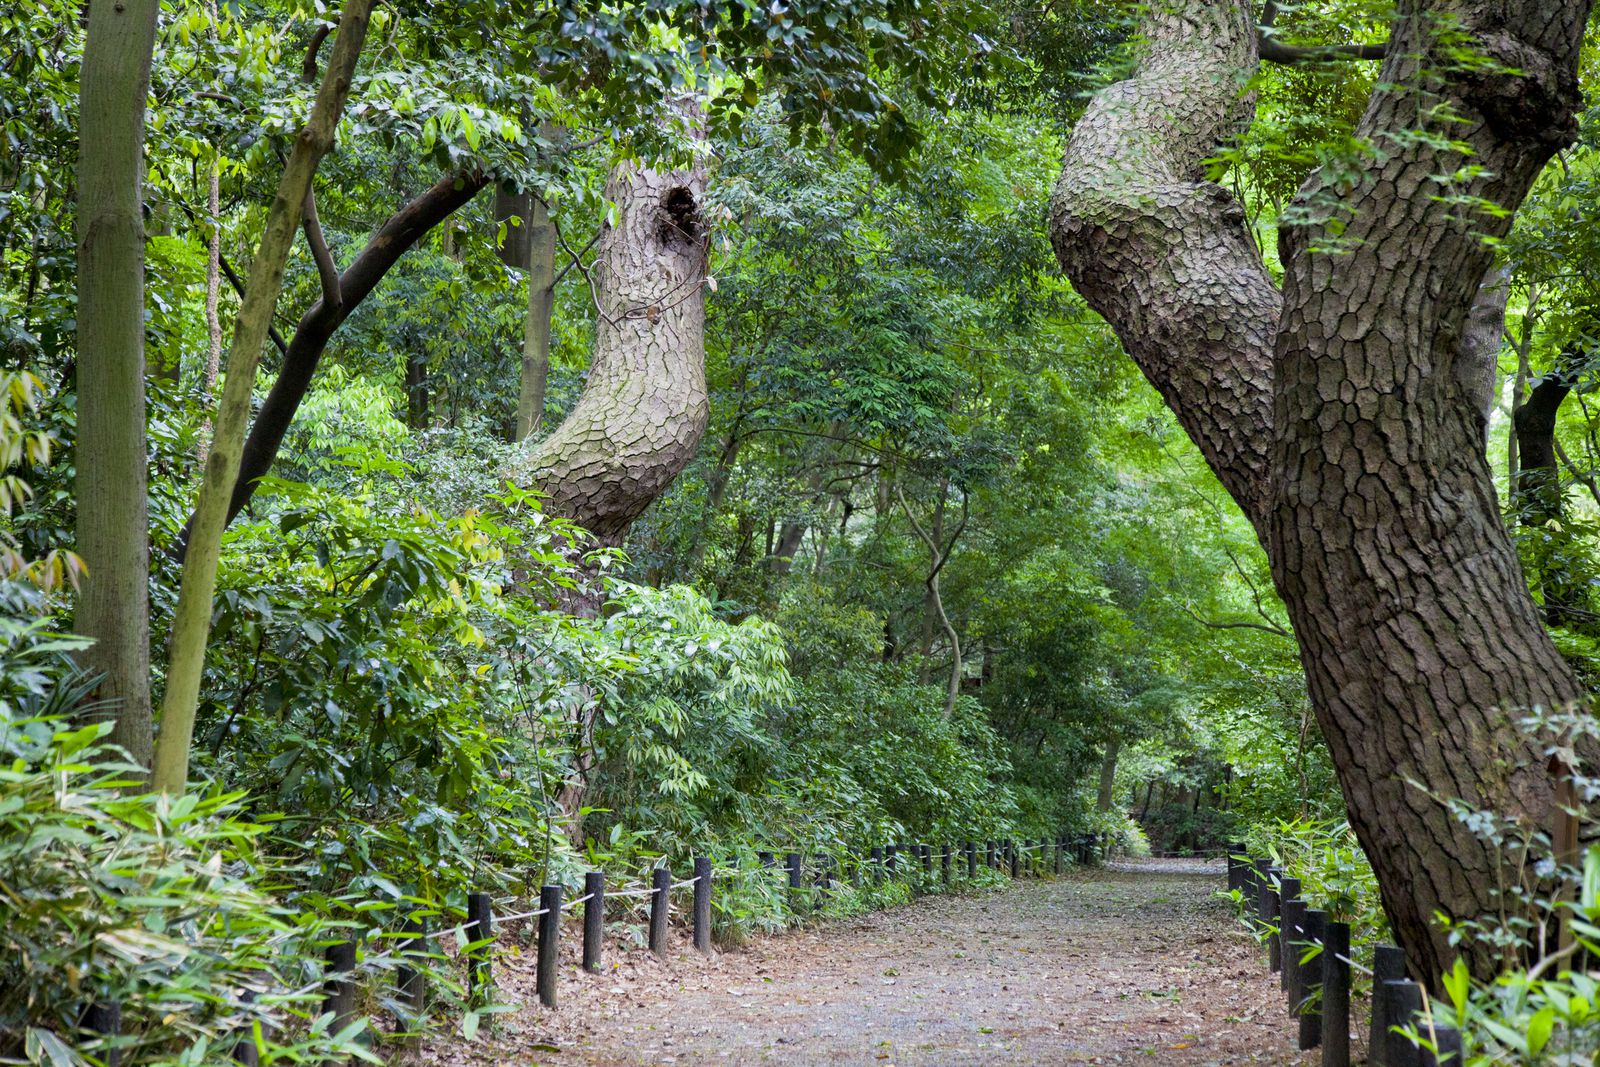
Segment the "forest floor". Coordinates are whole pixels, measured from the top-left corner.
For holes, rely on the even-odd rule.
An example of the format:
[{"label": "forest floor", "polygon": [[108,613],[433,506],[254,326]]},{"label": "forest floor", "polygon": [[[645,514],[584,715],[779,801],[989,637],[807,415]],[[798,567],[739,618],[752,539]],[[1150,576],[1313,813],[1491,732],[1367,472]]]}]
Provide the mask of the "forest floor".
[{"label": "forest floor", "polygon": [[923,898],[909,906],[757,939],[742,948],[702,958],[680,937],[665,960],[608,945],[608,971],[590,979],[564,967],[559,1010],[541,1011],[533,994],[531,957],[503,960],[498,978],[503,997],[530,1006],[502,1018],[496,1034],[471,1043],[437,1039],[421,1053],[425,1064],[565,1067],[676,1064],[857,1064],[910,1067],[981,1064],[1314,1064],[1318,1054],[1294,1052],[1294,1028],[1260,950],[1214,893],[1223,885],[1222,867],[1190,861],[1145,861],[1016,884],[986,895]]}]

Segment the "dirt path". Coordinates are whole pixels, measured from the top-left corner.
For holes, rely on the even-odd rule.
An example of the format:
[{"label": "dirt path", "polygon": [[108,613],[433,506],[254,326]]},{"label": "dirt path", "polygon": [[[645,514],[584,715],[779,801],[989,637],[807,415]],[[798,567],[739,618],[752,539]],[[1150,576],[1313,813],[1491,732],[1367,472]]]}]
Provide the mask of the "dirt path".
[{"label": "dirt path", "polygon": [[[679,942],[669,960],[657,961],[644,952],[612,952],[610,973],[589,979],[566,969],[560,1010],[552,1014],[531,1006],[505,1021],[491,1044],[433,1046],[426,1057],[431,1063],[500,1065],[845,1064],[914,1067],[979,1064],[1314,1064],[1315,1054],[1297,1054],[1282,1000],[1254,945],[1211,894],[1222,885],[1221,868],[1164,861],[1017,885],[983,897],[930,897],[904,908],[756,941],[746,948],[703,960]],[[536,1004],[521,964],[508,964],[501,988],[515,1000]]]}]

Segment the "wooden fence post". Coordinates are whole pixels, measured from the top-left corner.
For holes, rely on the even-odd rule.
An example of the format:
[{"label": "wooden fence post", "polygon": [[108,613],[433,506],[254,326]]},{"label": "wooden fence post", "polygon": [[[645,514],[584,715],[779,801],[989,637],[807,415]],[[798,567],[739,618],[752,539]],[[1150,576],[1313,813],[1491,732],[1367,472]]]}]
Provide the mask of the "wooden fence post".
[{"label": "wooden fence post", "polygon": [[585,893],[587,897],[584,914],[583,969],[591,973],[599,973],[602,966],[604,927],[604,915],[605,877],[602,871],[588,871],[585,876]]},{"label": "wooden fence post", "polygon": [[121,1035],[121,1003],[113,1001],[97,1001],[88,1006],[84,1011],[81,1018],[82,1029],[107,1039],[107,1046],[100,1060],[109,1067],[121,1067],[121,1050],[114,1044]]},{"label": "wooden fence post", "polygon": [[[230,1051],[230,1060],[245,1067],[259,1067],[260,1051],[256,1043],[254,1025],[247,1025],[242,1032],[242,1036],[235,1043]],[[242,990],[239,996],[239,1004],[244,1005],[252,1005],[257,997],[253,990]],[[107,1061],[109,1067],[111,1061]]]},{"label": "wooden fence post", "polygon": [[1369,1060],[1372,1067],[1388,1067],[1388,1047],[1389,1027],[1393,1024],[1389,1014],[1389,1002],[1384,992],[1387,982],[1404,979],[1406,974],[1406,962],[1403,950],[1394,945],[1379,945],[1374,948],[1373,971],[1373,987],[1371,1029],[1369,1037]]},{"label": "wooden fence post", "polygon": [[324,990],[323,1013],[333,1013],[334,1018],[328,1032],[337,1033],[351,1022],[354,1013],[355,985],[352,976],[356,963],[356,946],[354,941],[340,941],[329,946],[326,951],[326,975]]},{"label": "wooden fence post", "polygon": [[1464,1060],[1461,1033],[1453,1027],[1437,1023],[1428,1028],[1423,1028],[1422,1036],[1429,1037],[1434,1046],[1432,1050],[1422,1049],[1420,1055],[1421,1067],[1462,1067]]},{"label": "wooden fence post", "polygon": [[996,843],[993,839],[986,841],[986,865],[991,869],[997,869],[998,865],[996,857]]},{"label": "wooden fence post", "polygon": [[802,860],[801,854],[797,852],[788,852],[785,857],[788,874],[788,887],[791,906],[797,915],[804,911]]},{"label": "wooden fence post", "polygon": [[1281,868],[1273,867],[1269,869],[1271,880],[1267,890],[1267,920],[1270,925],[1268,940],[1269,963],[1271,971],[1279,973],[1281,982],[1282,962],[1282,898],[1281,891],[1283,872]]},{"label": "wooden fence post", "polygon": [[536,970],[536,991],[541,1003],[548,1008],[557,1007],[557,993],[560,931],[562,915],[563,887],[557,883],[542,886],[540,896],[540,910],[544,913],[539,916]]},{"label": "wooden fence post", "polygon": [[1278,892],[1279,938],[1281,965],[1280,986],[1289,997],[1291,1006],[1295,1000],[1293,983],[1298,957],[1291,943],[1297,939],[1294,935],[1294,925],[1293,904],[1300,891],[1300,880],[1288,877],[1280,878]]},{"label": "wooden fence post", "polygon": [[1325,924],[1324,936],[1322,992],[1323,1032],[1323,1067],[1350,1067],[1349,1035],[1350,1021],[1350,928],[1347,923],[1330,921]]},{"label": "wooden fence post", "polygon": [[705,954],[711,954],[711,912],[712,866],[709,857],[696,857],[694,861],[693,922],[693,943],[696,949]]},{"label": "wooden fence post", "polygon": [[871,848],[869,860],[872,874],[872,882],[874,886],[881,885],[884,879],[885,867],[885,851],[882,846]]},{"label": "wooden fence post", "polygon": [[492,982],[492,967],[490,946],[493,936],[492,903],[489,893],[475,892],[467,896],[468,940],[473,946],[468,953],[468,980],[469,992],[487,1001]]},{"label": "wooden fence post", "polygon": [[[413,1017],[407,1021],[408,1028],[413,1028],[426,1011],[426,981],[419,962],[415,966],[403,963],[397,970],[397,991],[399,1001],[405,1005]],[[404,928],[406,937],[402,943],[400,954],[403,959],[420,961],[426,952],[427,926],[424,920],[417,918],[407,919]]]},{"label": "wooden fence post", "polygon": [[952,846],[947,842],[941,845],[941,879],[944,890],[948,891],[952,883]]},{"label": "wooden fence post", "polygon": [[[1322,963],[1320,958],[1313,963],[1309,963],[1300,969],[1300,982],[1301,1002],[1299,1016],[1299,1048],[1303,1051],[1317,1047],[1322,1041],[1322,1018],[1321,985]],[[1321,943],[1325,937],[1326,911],[1306,908],[1302,915],[1303,943],[1307,945]]]},{"label": "wooden fence post", "polygon": [[659,956],[666,955],[667,925],[670,902],[669,897],[672,882],[670,869],[664,867],[657,867],[652,870],[652,891],[648,938],[650,951]]},{"label": "wooden fence post", "polygon": [[1411,1039],[1392,1028],[1414,1025],[1422,1007],[1421,987],[1416,983],[1405,979],[1384,981],[1385,1016],[1390,1028],[1384,1046],[1386,1053],[1384,1064],[1388,1067],[1421,1067],[1421,1050]]}]

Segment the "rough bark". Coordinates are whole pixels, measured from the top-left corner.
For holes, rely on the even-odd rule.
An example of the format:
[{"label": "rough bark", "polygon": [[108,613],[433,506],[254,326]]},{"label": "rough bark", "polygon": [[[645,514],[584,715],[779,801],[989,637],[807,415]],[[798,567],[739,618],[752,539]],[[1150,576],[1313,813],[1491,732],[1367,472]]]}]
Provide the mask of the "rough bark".
[{"label": "rough bark", "polygon": [[[1201,177],[1201,164],[1249,112],[1239,87],[1257,62],[1248,3],[1164,0],[1147,16],[1145,53],[1134,77],[1099,94],[1073,135],[1053,205],[1052,234],[1064,268],[1166,398],[1267,545],[1276,583],[1293,619],[1315,709],[1341,779],[1352,823],[1377,871],[1390,924],[1422,977],[1436,977],[1453,954],[1432,915],[1472,918],[1494,910],[1499,856],[1451,818],[1429,791],[1543,825],[1555,796],[1544,762],[1510,722],[1516,708],[1563,705],[1581,692],[1543,629],[1502,526],[1482,443],[1482,414],[1461,373],[1461,338],[1469,309],[1492,257],[1483,237],[1505,233],[1508,217],[1461,217],[1473,196],[1513,210],[1550,154],[1573,133],[1577,51],[1589,5],[1581,1],[1448,4],[1457,31],[1504,67],[1455,70],[1430,35],[1443,6],[1403,2],[1376,92],[1356,134],[1376,150],[1309,181],[1297,204],[1310,221],[1283,232],[1284,294],[1274,292],[1242,227],[1239,204]],[[1408,137],[1444,102],[1463,118],[1448,134],[1472,146],[1474,171],[1439,138]],[[1441,175],[1457,175],[1452,198],[1436,196]]]},{"label": "rough bark", "polygon": [[619,545],[633,520],[670,485],[691,459],[707,426],[708,398],[704,367],[704,286],[707,258],[707,229],[701,213],[706,177],[703,167],[663,172],[625,162],[612,171],[605,194],[617,207],[617,223],[602,238],[591,276],[598,316],[594,349],[585,389],[571,413],[551,434],[531,446],[512,464],[511,477],[546,494],[546,510],[585,527],[603,545]]},{"label": "rough bark", "polygon": [[[270,207],[238,315],[212,441],[190,529],[172,632],[160,736],[155,751],[153,785],[162,792],[181,793],[186,789],[189,755],[213,607],[214,586],[230,502],[239,475],[256,371],[267,336],[290,250],[310,199],[311,181],[321,159],[331,147],[365,37],[372,0],[347,0],[340,17],[335,45],[308,119],[297,135]],[[323,248],[318,255],[325,286],[329,269]]]},{"label": "rough bark", "polygon": [[158,0],[92,4],[81,71],[77,241],[77,550],[87,568],[73,626],[96,643],[82,657],[85,669],[102,677],[95,695],[114,722],[110,738],[142,766],[150,764],[152,737],[149,679],[148,540],[147,533],[144,324],[144,232],[141,203],[145,109],[159,10]]}]

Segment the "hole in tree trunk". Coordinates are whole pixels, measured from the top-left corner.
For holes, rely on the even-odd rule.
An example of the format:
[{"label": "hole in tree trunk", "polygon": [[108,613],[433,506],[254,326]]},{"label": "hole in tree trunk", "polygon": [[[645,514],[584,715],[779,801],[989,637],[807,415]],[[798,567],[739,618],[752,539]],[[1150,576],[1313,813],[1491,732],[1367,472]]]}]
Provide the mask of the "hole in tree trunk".
[{"label": "hole in tree trunk", "polygon": [[686,186],[675,186],[668,190],[662,200],[663,217],[658,235],[663,244],[683,243],[690,244],[698,240],[701,233],[701,221],[695,196]]}]

